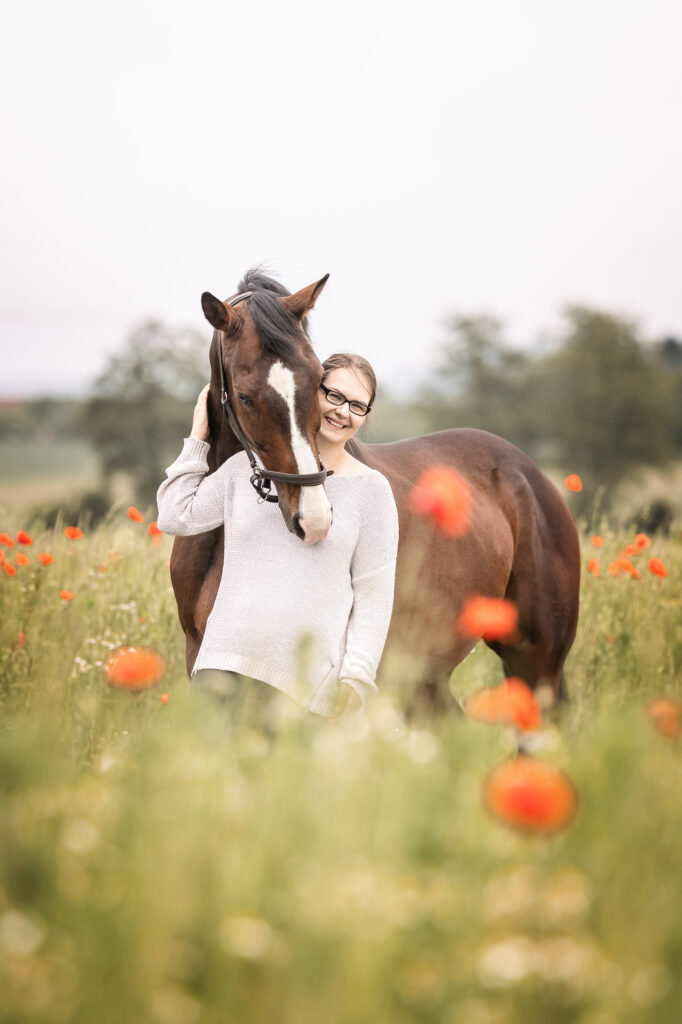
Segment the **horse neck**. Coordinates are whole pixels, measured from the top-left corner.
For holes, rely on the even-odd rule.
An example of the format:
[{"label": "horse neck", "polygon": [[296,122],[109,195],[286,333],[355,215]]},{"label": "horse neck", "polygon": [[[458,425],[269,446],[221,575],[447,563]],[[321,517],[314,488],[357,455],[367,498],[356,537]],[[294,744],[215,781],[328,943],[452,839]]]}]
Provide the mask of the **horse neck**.
[{"label": "horse neck", "polygon": [[210,450],[208,456],[209,470],[213,472],[233,455],[243,448],[231,428],[221,405],[217,402],[214,407],[209,409],[209,438]]}]

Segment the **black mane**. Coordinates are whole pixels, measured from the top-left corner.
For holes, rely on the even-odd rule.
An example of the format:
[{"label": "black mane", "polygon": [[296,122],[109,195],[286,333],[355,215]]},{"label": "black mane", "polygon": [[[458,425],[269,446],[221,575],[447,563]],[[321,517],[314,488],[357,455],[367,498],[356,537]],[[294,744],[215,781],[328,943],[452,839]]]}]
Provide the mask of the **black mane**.
[{"label": "black mane", "polygon": [[302,334],[307,338],[308,334],[307,318],[300,322],[288,312],[278,299],[291,294],[282,284],[265,274],[261,267],[255,267],[248,270],[238,285],[238,292],[253,291],[249,301],[251,314],[262,341],[264,352],[278,356],[287,357]]}]

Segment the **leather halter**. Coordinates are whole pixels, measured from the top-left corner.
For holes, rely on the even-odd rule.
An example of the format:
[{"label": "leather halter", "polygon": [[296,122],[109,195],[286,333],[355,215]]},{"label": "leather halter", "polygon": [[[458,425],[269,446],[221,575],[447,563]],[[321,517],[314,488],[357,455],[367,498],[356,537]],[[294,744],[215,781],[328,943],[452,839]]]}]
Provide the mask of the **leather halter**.
[{"label": "leather halter", "polygon": [[[272,482],[280,482],[295,486],[317,486],[324,483],[325,479],[334,473],[323,468],[319,471],[311,474],[293,474],[268,470],[258,465],[252,450],[240,426],[229,399],[225,382],[222,353],[222,332],[219,331],[219,364],[221,396],[220,400],[229,425],[241,444],[249,460],[252,471],[250,482],[259,495],[261,501],[278,502],[278,496],[270,494]],[[225,302],[231,306],[235,306],[252,295],[253,291],[246,291],[233,296]]]}]

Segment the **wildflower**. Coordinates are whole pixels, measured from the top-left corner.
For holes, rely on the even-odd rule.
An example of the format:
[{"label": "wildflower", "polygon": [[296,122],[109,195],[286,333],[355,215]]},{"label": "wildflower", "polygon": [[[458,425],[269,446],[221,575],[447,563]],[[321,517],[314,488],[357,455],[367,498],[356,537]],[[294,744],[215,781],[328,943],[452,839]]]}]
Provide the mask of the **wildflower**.
[{"label": "wildflower", "polygon": [[628,557],[635,556],[639,554],[641,549],[635,544],[628,544],[624,550],[624,555]]},{"label": "wildflower", "polygon": [[593,577],[599,577],[600,573],[600,564],[597,558],[591,557],[587,562],[587,569]]},{"label": "wildflower", "polygon": [[667,569],[662,561],[654,556],[648,559],[648,570],[654,575],[664,578],[667,576]]},{"label": "wildflower", "polygon": [[54,557],[50,554],[46,552],[41,552],[38,556],[38,561],[44,566],[50,565],[55,561]]},{"label": "wildflower", "polygon": [[72,526],[67,526],[64,531],[64,535],[69,539],[79,539],[83,537],[83,532],[80,528]]},{"label": "wildflower", "polygon": [[489,812],[501,822],[517,829],[538,834],[548,834],[557,831],[567,825],[574,815],[577,805],[577,791],[568,777],[550,763],[537,761],[525,755],[521,755],[513,760],[502,763],[490,773],[484,784],[484,801]]},{"label": "wildflower", "polygon": [[649,537],[644,533],[638,533],[635,538],[635,544],[638,548],[641,551],[651,546],[651,541]]},{"label": "wildflower", "polygon": [[16,640],[12,646],[15,648],[21,648],[24,646],[26,639],[26,633],[23,631],[19,631]]},{"label": "wildflower", "polygon": [[74,596],[73,592],[63,589],[65,590],[61,590],[59,596],[61,600],[65,601],[69,601],[73,600]]},{"label": "wildflower", "polygon": [[473,595],[465,603],[461,614],[455,626],[462,632],[470,636],[480,637],[487,641],[502,640],[510,638],[515,633],[518,621],[518,612],[514,604],[506,599],[490,598],[479,595]]},{"label": "wildflower", "polygon": [[168,693],[164,693],[160,695],[160,700],[162,704],[167,705],[169,702],[169,697]]},{"label": "wildflower", "polygon": [[609,564],[609,573],[614,576],[618,577],[622,576],[623,572],[622,567],[615,561]]},{"label": "wildflower", "polygon": [[668,738],[675,738],[679,735],[682,722],[682,707],[676,702],[668,698],[661,698],[652,702],[648,709],[647,714],[655,729],[662,735]]},{"label": "wildflower", "polygon": [[104,667],[105,674],[110,685],[121,688],[138,691],[157,684],[163,676],[165,671],[164,662],[160,655],[152,649],[132,646],[118,648],[112,651],[107,660]]},{"label": "wildflower", "polygon": [[140,523],[144,522],[144,517],[136,507],[130,506],[127,511],[128,518],[135,522]]},{"label": "wildflower", "polygon": [[18,551],[15,556],[15,562],[17,566],[28,566],[30,563],[30,559],[22,551]]},{"label": "wildflower", "polygon": [[590,542],[594,547],[598,548],[602,547],[604,543],[604,539],[599,535],[594,535],[590,537]]},{"label": "wildflower", "polygon": [[0,544],[9,547],[13,547],[15,543],[11,536],[5,532],[1,532],[0,535]]},{"label": "wildflower", "polygon": [[471,515],[471,495],[468,483],[458,472],[445,465],[433,465],[423,472],[411,492],[409,502],[410,510],[416,515],[430,518],[443,533],[453,537],[460,537],[469,530]]},{"label": "wildflower", "polygon": [[27,546],[33,544],[32,538],[24,531],[22,530],[17,533],[17,541],[23,545]]},{"label": "wildflower", "polygon": [[640,575],[638,571],[630,560],[623,557],[619,557],[614,564],[621,570],[629,574],[634,579],[639,579]]},{"label": "wildflower", "polygon": [[496,687],[483,690],[471,696],[464,707],[467,715],[480,721],[495,723],[503,723],[515,726],[521,730],[535,730],[540,727],[542,718],[541,709],[533,693],[523,680],[511,677]]},{"label": "wildflower", "polygon": [[3,570],[7,575],[12,577],[16,575],[16,568],[8,562],[3,561],[2,566]]},{"label": "wildflower", "polygon": [[162,531],[159,529],[156,521],[150,522],[147,528],[149,534],[153,537],[157,537],[162,535]]},{"label": "wildflower", "polygon": [[564,479],[564,484],[567,489],[573,492],[582,492],[583,486],[580,476],[576,474],[570,474]]}]

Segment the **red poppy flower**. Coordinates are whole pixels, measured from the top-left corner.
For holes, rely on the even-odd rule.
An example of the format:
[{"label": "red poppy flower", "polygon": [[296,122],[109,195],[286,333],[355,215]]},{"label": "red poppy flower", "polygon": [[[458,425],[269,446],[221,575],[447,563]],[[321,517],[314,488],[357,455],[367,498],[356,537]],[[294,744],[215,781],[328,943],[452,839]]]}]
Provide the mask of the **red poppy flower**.
[{"label": "red poppy flower", "polygon": [[155,537],[162,535],[162,531],[159,529],[156,521],[150,522],[147,528],[150,536]]},{"label": "red poppy flower", "polygon": [[640,551],[645,549],[651,546],[651,541],[649,537],[644,533],[638,533],[635,538],[635,544]]},{"label": "red poppy flower", "polygon": [[144,517],[136,507],[130,506],[127,511],[128,518],[135,522],[140,523],[144,522]]},{"label": "red poppy flower", "polygon": [[599,535],[593,535],[590,539],[592,546],[599,548],[603,546],[605,540]]},{"label": "red poppy flower", "polygon": [[64,531],[64,535],[69,539],[79,539],[83,537],[83,532],[80,528],[72,526],[67,526]]},{"label": "red poppy flower", "polygon": [[26,634],[23,630],[18,632],[17,640],[15,641],[15,645],[17,648],[21,648],[24,646],[26,639]]},{"label": "red poppy flower", "polygon": [[0,535],[0,544],[5,545],[3,546],[13,547],[15,543],[11,536],[5,532],[1,532]]},{"label": "red poppy flower", "polygon": [[583,486],[580,476],[576,474],[569,474],[565,479],[564,483],[567,489],[573,492],[582,492]]},{"label": "red poppy flower", "polygon": [[167,705],[169,702],[169,696],[166,692],[160,695],[160,700],[162,704]]},{"label": "red poppy flower", "polygon": [[29,546],[33,543],[32,538],[24,531],[22,530],[17,533],[17,541],[23,545]]},{"label": "red poppy flower", "polygon": [[516,607],[512,602],[505,599],[491,598],[479,595],[475,595],[467,599],[456,625],[459,630],[469,636],[478,637],[489,641],[510,639],[515,632],[518,622],[518,612]]},{"label": "red poppy flower", "polygon": [[513,677],[507,679],[497,687],[483,690],[470,697],[465,705],[465,713],[476,720],[493,723],[504,723],[512,725],[521,730],[535,730],[541,727],[542,715],[541,710],[533,693],[523,680]]},{"label": "red poppy flower", "polygon": [[163,660],[157,652],[151,649],[132,646],[119,648],[111,652],[104,666],[105,675],[110,685],[121,688],[138,691],[154,685],[160,681],[164,674],[165,668]]},{"label": "red poppy flower", "polygon": [[38,561],[44,566],[50,565],[55,561],[54,557],[50,554],[46,552],[41,552],[38,556]]},{"label": "red poppy flower", "polygon": [[609,566],[609,573],[614,576],[618,577],[622,576],[623,572],[622,567],[616,562],[612,562]]},{"label": "red poppy flower", "polygon": [[639,579],[640,575],[638,571],[630,560],[624,557],[619,557],[614,564],[623,572],[627,572],[633,579]]},{"label": "red poppy flower", "polygon": [[61,590],[59,596],[61,600],[65,601],[69,601],[73,600],[74,596],[73,592],[66,590]]},{"label": "red poppy flower", "polygon": [[556,832],[567,825],[574,816],[578,803],[577,791],[568,777],[550,763],[538,761],[522,754],[513,760],[502,763],[490,773],[484,784],[484,802],[490,813],[502,823],[523,831],[542,835]]},{"label": "red poppy flower", "polygon": [[587,569],[593,577],[599,577],[600,573],[600,564],[597,558],[591,557],[587,562]]},{"label": "red poppy flower", "polygon": [[15,562],[17,566],[26,566],[30,565],[30,560],[22,551],[17,551],[15,558]]},{"label": "red poppy flower", "polygon": [[12,577],[16,575],[16,568],[8,562],[4,561],[2,563],[2,568],[7,575]]},{"label": "red poppy flower", "polygon": [[654,727],[660,734],[669,738],[675,738],[679,735],[682,722],[682,707],[676,702],[668,698],[662,698],[654,701],[649,707],[647,713]]},{"label": "red poppy flower", "polygon": [[648,568],[651,573],[664,579],[667,575],[667,569],[662,561],[654,556],[648,559]]},{"label": "red poppy flower", "polygon": [[624,550],[624,555],[628,557],[632,557],[638,555],[641,549],[637,545],[633,544],[628,544]]},{"label": "red poppy flower", "polygon": [[412,490],[409,500],[410,511],[416,515],[430,518],[443,533],[453,537],[463,536],[469,530],[471,515],[471,495],[468,483],[458,472],[445,465],[433,465],[423,472]]}]

